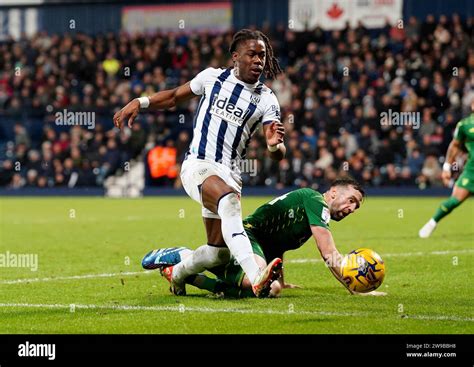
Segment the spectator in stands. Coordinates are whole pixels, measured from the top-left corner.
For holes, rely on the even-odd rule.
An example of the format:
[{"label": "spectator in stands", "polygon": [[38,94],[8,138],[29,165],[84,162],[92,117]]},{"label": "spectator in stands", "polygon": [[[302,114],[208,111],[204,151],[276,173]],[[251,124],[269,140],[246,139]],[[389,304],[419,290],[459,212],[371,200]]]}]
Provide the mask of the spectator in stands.
[{"label": "spectator in stands", "polygon": [[19,123],[14,124],[15,142],[16,145],[23,144],[28,148],[30,147],[30,138],[28,133],[27,132],[25,127]]},{"label": "spectator in stands", "polygon": [[441,174],[442,170],[436,155],[428,155],[424,163],[421,174],[426,178],[427,183],[432,186],[442,186]]},{"label": "spectator in stands", "polygon": [[[287,159],[279,165],[267,160],[263,139],[254,139],[247,149],[247,159],[258,159],[258,176],[246,177],[251,185],[304,186],[315,187],[328,182],[338,174],[352,173],[370,185],[403,185],[416,182],[419,187],[437,184],[437,168],[458,120],[467,113],[474,94],[474,52],[471,47],[474,18],[463,19],[455,13],[451,18],[428,15],[422,22],[411,16],[402,29],[389,25],[379,31],[369,31],[361,24],[338,31],[324,32],[320,28],[299,33],[281,27],[276,30],[274,49],[286,70],[272,85],[282,108],[282,118],[287,126]],[[148,35],[105,34],[92,36],[82,34],[54,36],[41,32],[20,43],[8,39],[0,44],[0,159],[1,185],[15,188],[34,185],[42,187],[102,185],[105,178],[123,170],[123,162],[136,158],[143,159],[144,152],[173,140],[177,153],[177,163],[181,161],[187,149],[192,121],[190,117],[198,105],[198,100],[184,109],[143,115],[133,129],[117,132],[112,129],[111,116],[124,101],[173,86],[194,75],[205,66],[226,67],[229,61],[226,53],[232,33],[213,34],[205,32],[183,35],[171,32]],[[74,112],[95,112],[96,128],[90,131],[86,126],[61,127],[55,124],[55,113],[64,109]],[[421,126],[381,125],[381,112],[421,112]],[[17,63],[23,65],[21,76],[14,74]],[[168,178],[162,184],[173,185],[180,183]]]}]

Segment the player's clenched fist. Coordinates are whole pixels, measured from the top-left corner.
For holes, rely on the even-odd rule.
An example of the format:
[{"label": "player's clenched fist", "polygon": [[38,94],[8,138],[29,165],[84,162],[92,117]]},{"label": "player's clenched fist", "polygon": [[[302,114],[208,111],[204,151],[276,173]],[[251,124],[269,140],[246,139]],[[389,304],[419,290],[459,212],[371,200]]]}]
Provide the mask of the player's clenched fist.
[{"label": "player's clenched fist", "polygon": [[119,111],[114,114],[113,120],[114,126],[119,127],[117,128],[122,128],[124,121],[127,120],[128,122],[128,126],[130,129],[134,121],[138,115],[140,108],[140,104],[138,100],[134,99]]}]

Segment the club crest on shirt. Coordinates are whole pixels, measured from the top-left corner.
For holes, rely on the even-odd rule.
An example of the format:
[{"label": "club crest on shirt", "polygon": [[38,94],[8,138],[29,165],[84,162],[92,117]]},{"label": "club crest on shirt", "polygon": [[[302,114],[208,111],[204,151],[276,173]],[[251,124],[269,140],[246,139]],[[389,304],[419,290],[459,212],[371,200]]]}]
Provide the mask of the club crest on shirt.
[{"label": "club crest on shirt", "polygon": [[260,96],[251,96],[250,98],[250,102],[255,105],[258,105],[259,104],[261,99]]}]

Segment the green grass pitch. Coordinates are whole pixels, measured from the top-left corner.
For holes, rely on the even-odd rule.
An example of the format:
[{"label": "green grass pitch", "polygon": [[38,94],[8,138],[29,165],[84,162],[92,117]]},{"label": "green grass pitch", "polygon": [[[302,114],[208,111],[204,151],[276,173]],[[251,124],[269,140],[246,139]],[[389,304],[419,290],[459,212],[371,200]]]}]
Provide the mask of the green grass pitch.
[{"label": "green grass pitch", "polygon": [[[209,297],[207,293],[188,286],[188,297],[175,297],[169,293],[167,282],[155,271],[145,273],[140,266],[144,254],[154,248],[184,245],[194,248],[206,242],[198,205],[188,197],[127,200],[96,198],[0,198],[0,254],[38,254],[38,271],[16,267],[0,267],[0,333],[286,333],[474,333],[473,297],[474,239],[474,201],[470,199],[444,220],[430,239],[422,240],[417,237],[417,231],[433,213],[442,198],[369,198],[357,213],[339,223],[331,222],[332,231],[339,250],[344,253],[359,247],[368,247],[378,252],[386,262],[386,278],[379,290],[387,292],[385,297],[352,296],[337,282],[323,264],[312,238],[299,250],[287,253],[285,260],[285,281],[304,287],[285,291],[280,299],[218,299]],[[270,198],[243,197],[244,214],[248,214]]]}]

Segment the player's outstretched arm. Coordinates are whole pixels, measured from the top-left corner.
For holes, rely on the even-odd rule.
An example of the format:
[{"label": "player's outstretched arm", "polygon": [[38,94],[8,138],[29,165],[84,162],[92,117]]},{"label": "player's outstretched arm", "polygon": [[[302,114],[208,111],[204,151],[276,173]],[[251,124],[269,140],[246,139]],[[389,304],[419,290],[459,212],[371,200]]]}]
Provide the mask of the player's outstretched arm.
[{"label": "player's outstretched arm", "polygon": [[190,87],[190,81],[173,89],[160,91],[148,97],[137,98],[131,101],[124,107],[114,115],[113,120],[115,126],[121,129],[126,120],[130,129],[141,108],[162,109],[169,109],[174,107],[178,104],[188,100],[196,96],[192,91]]},{"label": "player's outstretched arm", "polygon": [[448,186],[451,178],[451,171],[452,165],[457,156],[461,153],[462,153],[461,147],[461,143],[458,139],[453,139],[449,145],[448,148],[446,155],[446,159],[444,165],[443,164],[442,179],[444,186]]},{"label": "player's outstretched arm", "polygon": [[285,134],[285,130],[283,124],[277,120],[272,122],[264,125],[263,128],[264,134],[271,159],[278,161],[284,159],[286,152],[286,148],[284,144],[283,139]]},{"label": "player's outstretched arm", "polygon": [[321,255],[328,267],[331,272],[338,281],[352,294],[356,293],[348,288],[342,278],[342,275],[340,271],[340,265],[342,260],[342,256],[337,249],[335,245],[333,237],[330,231],[326,228],[318,226],[311,225],[312,233],[317,245],[319,251]]}]

